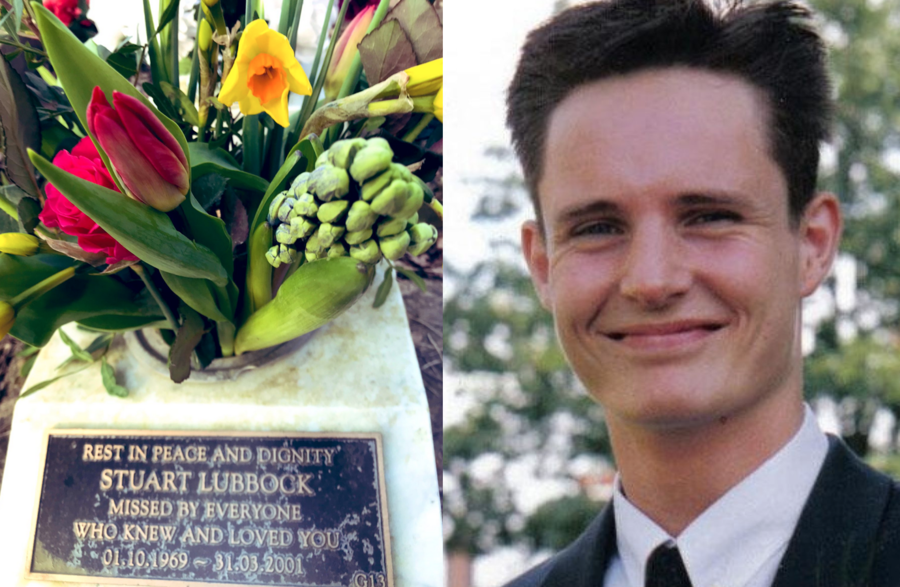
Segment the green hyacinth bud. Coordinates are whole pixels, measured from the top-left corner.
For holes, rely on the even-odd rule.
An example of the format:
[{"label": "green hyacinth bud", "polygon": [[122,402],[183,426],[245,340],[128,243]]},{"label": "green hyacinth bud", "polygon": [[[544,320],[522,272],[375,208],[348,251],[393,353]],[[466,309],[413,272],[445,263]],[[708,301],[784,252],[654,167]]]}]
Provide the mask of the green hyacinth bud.
[{"label": "green hyacinth bud", "polygon": [[379,239],[379,246],[381,251],[387,259],[393,261],[398,259],[406,252],[410,242],[410,235],[405,231],[395,235]]},{"label": "green hyacinth bud", "polygon": [[291,220],[290,228],[293,234],[299,239],[305,239],[317,229],[318,224],[306,218],[300,217]]},{"label": "green hyacinth bud", "polygon": [[374,139],[370,139],[365,147],[357,152],[350,169],[350,174],[357,182],[361,183],[386,169],[390,166],[393,157],[393,153],[386,140],[381,139],[379,143]]},{"label": "green hyacinth bud", "polygon": [[370,227],[363,230],[344,233],[344,241],[350,245],[357,245],[371,238],[373,231]]},{"label": "green hyacinth bud", "polygon": [[329,150],[332,154],[331,159],[335,166],[345,169],[349,169],[357,152],[366,146],[367,142],[364,138],[355,138],[336,141]]},{"label": "green hyacinth bud", "polygon": [[394,178],[394,174],[392,170],[388,169],[365,182],[361,186],[360,194],[363,201],[371,202],[385,187],[389,185]]},{"label": "green hyacinth bud", "polygon": [[407,251],[410,255],[415,256],[420,255],[428,250],[434,243],[434,241],[425,240],[418,243],[414,243],[410,245]]},{"label": "green hyacinth bud", "polygon": [[408,198],[408,193],[407,182],[397,179],[395,179],[374,198],[370,205],[372,210],[379,214],[389,216],[403,208]]},{"label": "green hyacinth bud", "polygon": [[305,192],[297,196],[294,206],[295,217],[299,215],[300,216],[314,217],[317,213],[319,207],[313,194]]},{"label": "green hyacinth bud", "polygon": [[379,237],[385,237],[397,234],[402,231],[406,230],[407,226],[407,218],[393,218],[387,217],[378,225],[376,233]]},{"label": "green hyacinth bud", "polygon": [[390,143],[385,138],[381,137],[373,137],[368,139],[367,140],[367,146],[380,148],[382,149],[391,150]]},{"label": "green hyacinth bud", "polygon": [[394,177],[401,179],[405,181],[410,182],[414,180],[414,176],[412,172],[405,166],[401,164],[397,163],[391,163],[391,169],[394,174]]},{"label": "green hyacinth bud", "polygon": [[424,192],[417,182],[413,181],[407,183],[407,186],[409,195],[405,203],[402,208],[393,214],[393,216],[398,217],[409,218],[419,210],[424,201]]},{"label": "green hyacinth bud", "polygon": [[335,243],[327,250],[326,258],[335,258],[339,257],[346,256],[347,251],[342,243]]},{"label": "green hyacinth bud", "polygon": [[315,168],[322,167],[328,165],[333,165],[330,151],[325,151],[319,155],[317,159],[315,164]]},{"label": "green hyacinth bud", "polygon": [[338,226],[327,223],[324,223],[320,225],[316,234],[318,238],[320,246],[324,248],[328,248],[343,235],[346,229],[342,226]]},{"label": "green hyacinth bud", "polygon": [[350,204],[347,200],[338,200],[322,204],[318,210],[317,217],[320,222],[335,224],[342,220]]},{"label": "green hyacinth bud", "polygon": [[267,221],[270,226],[273,226],[278,223],[277,216],[279,209],[285,200],[286,198],[286,192],[283,192],[275,196],[270,205],[267,217]]},{"label": "green hyacinth bud", "polygon": [[419,216],[417,212],[407,219],[407,227],[411,227],[419,222]]},{"label": "green hyacinth bud", "polygon": [[275,235],[275,239],[279,244],[292,245],[298,238],[292,233],[291,225],[287,224],[280,224],[276,230]]},{"label": "green hyacinth bud", "polygon": [[292,248],[287,246],[283,245],[279,245],[279,251],[278,256],[279,260],[283,263],[293,263],[296,259],[297,252]]},{"label": "green hyacinth bud", "polygon": [[281,265],[281,261],[278,257],[278,245],[273,245],[266,253],[266,258],[267,262],[275,268],[277,268]]},{"label": "green hyacinth bud", "polygon": [[304,192],[308,191],[307,188],[311,174],[312,173],[307,172],[303,172],[294,179],[291,184],[290,188],[294,193],[296,195],[302,194]]},{"label": "green hyacinth bud", "polygon": [[277,213],[277,217],[279,221],[283,222],[287,222],[290,214],[296,201],[296,199],[292,197],[287,197],[284,201],[279,208]]},{"label": "green hyacinth bud", "polygon": [[371,264],[376,263],[382,259],[382,254],[377,243],[372,239],[364,241],[360,244],[355,246],[351,246],[349,253],[351,257],[360,261]]},{"label": "green hyacinth bud", "polygon": [[314,233],[307,239],[305,248],[306,252],[317,254],[317,255],[323,253],[328,248],[322,246],[319,240],[317,233]]},{"label": "green hyacinth bud", "polygon": [[354,202],[349,211],[345,224],[348,231],[357,232],[372,227],[378,218],[378,214],[372,210],[370,204],[361,200]]},{"label": "green hyacinth bud", "polygon": [[325,165],[314,170],[311,177],[308,188],[310,192],[315,193],[319,199],[325,202],[344,197],[349,191],[349,177],[346,170],[332,165]]},{"label": "green hyacinth bud", "polygon": [[432,244],[437,241],[438,232],[435,227],[427,223],[416,223],[409,231],[413,243],[417,243],[430,240]]}]

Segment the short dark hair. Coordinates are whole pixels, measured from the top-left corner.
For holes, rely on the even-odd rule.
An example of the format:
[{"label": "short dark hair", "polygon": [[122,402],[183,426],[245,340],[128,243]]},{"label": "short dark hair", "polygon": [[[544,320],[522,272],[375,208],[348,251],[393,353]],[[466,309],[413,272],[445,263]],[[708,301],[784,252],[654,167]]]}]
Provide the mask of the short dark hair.
[{"label": "short dark hair", "polygon": [[541,175],[547,130],[552,112],[575,88],[591,82],[653,68],[690,67],[738,77],[761,91],[768,105],[771,154],[785,176],[789,194],[789,210],[792,221],[797,221],[815,192],[820,142],[828,139],[832,110],[830,84],[826,70],[825,48],[812,23],[812,14],[804,7],[789,1],[750,3],[739,0],[710,4],[702,0],[608,0],[570,8],[528,34],[507,98],[507,121],[537,216],[541,218],[537,187]]}]

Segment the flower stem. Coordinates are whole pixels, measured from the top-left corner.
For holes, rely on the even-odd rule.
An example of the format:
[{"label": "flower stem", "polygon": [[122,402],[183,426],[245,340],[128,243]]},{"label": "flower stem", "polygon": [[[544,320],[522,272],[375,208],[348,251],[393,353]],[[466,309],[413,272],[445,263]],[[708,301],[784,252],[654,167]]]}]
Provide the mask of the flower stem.
[{"label": "flower stem", "polygon": [[413,128],[401,139],[406,142],[414,142],[418,136],[428,125],[434,118],[433,114],[425,114],[419,121],[414,128]]},{"label": "flower stem", "polygon": [[47,54],[43,51],[23,44],[6,39],[0,39],[0,44],[4,44],[16,47],[22,50],[36,54],[46,58]]},{"label": "flower stem", "polygon": [[78,265],[76,265],[65,269],[45,279],[24,291],[9,301],[10,305],[17,311],[21,307],[74,276]]},{"label": "flower stem", "polygon": [[138,263],[130,266],[141,279],[152,296],[157,303],[160,309],[170,325],[173,331],[178,331],[178,323],[172,312],[161,296],[151,279],[147,275],[142,263]]},{"label": "flower stem", "polygon": [[438,201],[437,198],[433,198],[431,202],[428,204],[437,214],[441,220],[443,217],[443,210],[441,202]]}]

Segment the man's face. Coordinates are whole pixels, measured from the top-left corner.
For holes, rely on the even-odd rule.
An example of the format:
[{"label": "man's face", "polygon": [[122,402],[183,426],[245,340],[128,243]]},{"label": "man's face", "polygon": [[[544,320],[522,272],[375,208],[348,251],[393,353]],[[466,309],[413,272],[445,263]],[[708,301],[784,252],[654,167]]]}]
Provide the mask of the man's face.
[{"label": "man's face", "polygon": [[768,147],[764,102],[750,85],[733,77],[692,69],[664,69],[646,71],[584,85],[560,103],[551,117],[546,140],[543,171],[538,187],[545,228],[529,222],[523,229],[523,247],[541,300],[554,315],[559,339],[575,372],[611,417],[649,427],[668,428],[702,424],[749,409],[776,393],[802,396],[799,303],[825,277],[839,231],[839,213],[833,196],[819,195],[809,207],[798,228],[789,222],[787,184]]}]

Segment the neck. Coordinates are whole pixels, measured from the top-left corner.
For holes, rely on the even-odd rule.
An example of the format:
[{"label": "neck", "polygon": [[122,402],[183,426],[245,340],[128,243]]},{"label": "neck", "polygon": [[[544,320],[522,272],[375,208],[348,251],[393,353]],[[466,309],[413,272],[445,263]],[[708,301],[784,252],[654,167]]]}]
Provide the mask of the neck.
[{"label": "neck", "polygon": [[643,427],[619,420],[608,413],[608,423],[615,456],[623,486],[629,501],[675,538],[706,509],[765,462],[788,442],[801,426],[803,418],[803,405],[800,395],[774,394],[760,405],[704,424],[682,429],[658,429]]}]

